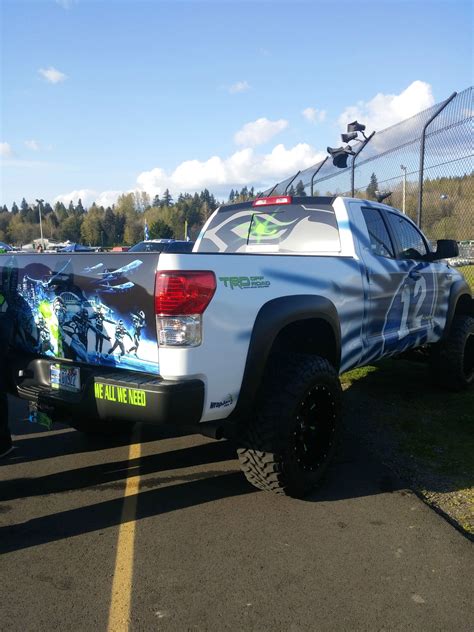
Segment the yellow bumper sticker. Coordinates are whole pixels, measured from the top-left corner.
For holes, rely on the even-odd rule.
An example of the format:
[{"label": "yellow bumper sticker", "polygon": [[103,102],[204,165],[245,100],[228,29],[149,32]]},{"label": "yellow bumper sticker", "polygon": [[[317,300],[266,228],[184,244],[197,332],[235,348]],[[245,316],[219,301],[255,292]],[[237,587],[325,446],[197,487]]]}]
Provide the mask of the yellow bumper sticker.
[{"label": "yellow bumper sticker", "polygon": [[99,383],[94,384],[95,398],[97,399],[114,402],[121,404],[145,407],[147,403],[146,400],[146,391],[139,389],[135,389],[131,388]]}]

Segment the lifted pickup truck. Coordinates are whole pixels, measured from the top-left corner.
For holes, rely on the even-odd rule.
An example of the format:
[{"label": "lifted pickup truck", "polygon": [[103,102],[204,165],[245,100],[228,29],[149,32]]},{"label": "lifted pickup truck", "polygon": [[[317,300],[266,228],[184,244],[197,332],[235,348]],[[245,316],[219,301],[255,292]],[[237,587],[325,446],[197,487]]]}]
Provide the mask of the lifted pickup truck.
[{"label": "lifted pickup truck", "polygon": [[340,372],[421,347],[430,351],[433,374],[438,383],[456,391],[471,386],[474,380],[474,313],[471,292],[463,277],[442,259],[457,255],[456,242],[440,240],[435,253],[414,222],[392,207],[359,199],[280,196],[220,207],[206,223],[191,254],[145,253],[42,255],[1,254],[1,309],[15,318],[16,333],[9,365],[12,392],[34,403],[54,418],[67,418],[74,427],[89,432],[117,429],[135,422],[182,424],[213,437],[233,437],[237,442],[240,462],[247,479],[259,488],[302,497],[318,482],[334,453],[341,412]]}]

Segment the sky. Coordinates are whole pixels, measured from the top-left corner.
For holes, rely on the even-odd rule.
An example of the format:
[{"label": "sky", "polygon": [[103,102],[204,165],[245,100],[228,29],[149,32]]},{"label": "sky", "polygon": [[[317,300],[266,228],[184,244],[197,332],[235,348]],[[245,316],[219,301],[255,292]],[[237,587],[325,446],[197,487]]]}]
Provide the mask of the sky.
[{"label": "sky", "polygon": [[172,2],[129,0],[0,0],[1,14],[0,204],[10,207],[13,201],[55,200],[112,203],[121,192],[143,189],[153,196],[168,187],[174,195],[207,189],[225,199],[231,189],[248,185],[261,190],[325,157],[327,145],[338,146],[346,123],[357,118],[367,124],[369,131],[393,124],[472,84],[472,3],[459,0],[306,1]]}]

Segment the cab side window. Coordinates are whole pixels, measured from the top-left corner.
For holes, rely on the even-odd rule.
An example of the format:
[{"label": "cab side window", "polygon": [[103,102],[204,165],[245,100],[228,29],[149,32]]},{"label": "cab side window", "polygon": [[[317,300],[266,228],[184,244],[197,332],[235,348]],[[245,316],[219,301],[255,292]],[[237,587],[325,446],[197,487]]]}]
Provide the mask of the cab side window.
[{"label": "cab side window", "polygon": [[396,253],[396,258],[405,259],[422,259],[428,252],[425,240],[420,232],[404,217],[389,211],[388,216],[388,221],[400,244],[400,251]]},{"label": "cab side window", "polygon": [[362,212],[366,223],[369,235],[372,254],[385,257],[394,258],[394,248],[389,234],[383,218],[381,214],[377,209],[371,208],[362,208]]}]

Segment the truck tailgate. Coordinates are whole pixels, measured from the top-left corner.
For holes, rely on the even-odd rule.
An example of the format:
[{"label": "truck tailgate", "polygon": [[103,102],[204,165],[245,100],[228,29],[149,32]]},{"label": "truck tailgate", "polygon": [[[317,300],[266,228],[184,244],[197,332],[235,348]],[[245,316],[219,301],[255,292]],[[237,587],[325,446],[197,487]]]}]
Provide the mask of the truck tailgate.
[{"label": "truck tailgate", "polygon": [[0,311],[10,313],[15,321],[14,347],[42,357],[158,374],[158,353],[154,307],[154,283],[159,253],[108,253],[18,254],[0,254]]}]

